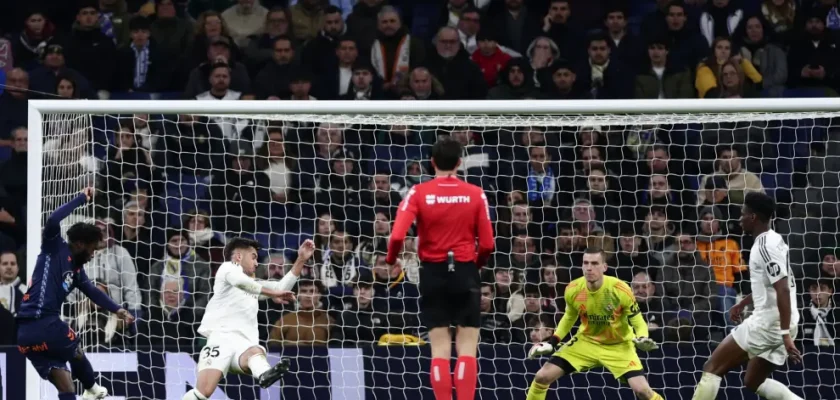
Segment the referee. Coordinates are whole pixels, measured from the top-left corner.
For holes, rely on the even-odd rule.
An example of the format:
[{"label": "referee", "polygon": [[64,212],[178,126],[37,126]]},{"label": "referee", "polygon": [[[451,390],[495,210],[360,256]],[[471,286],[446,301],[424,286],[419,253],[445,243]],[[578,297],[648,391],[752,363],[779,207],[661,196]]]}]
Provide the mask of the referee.
[{"label": "referee", "polygon": [[435,171],[435,179],[412,187],[400,205],[390,239],[386,262],[393,266],[402,250],[407,231],[415,220],[417,221],[418,241],[418,255],[421,262],[420,278],[421,310],[423,322],[428,329],[432,348],[431,383],[436,400],[451,400],[453,385],[450,373],[451,341],[450,326],[457,326],[456,341],[457,358],[455,386],[458,400],[474,400],[477,379],[477,366],[476,359],[480,322],[480,287],[479,268],[485,264],[494,249],[494,242],[487,199],[482,189],[457,179],[456,172],[461,162],[462,146],[448,137],[437,141],[432,150],[432,161]]}]

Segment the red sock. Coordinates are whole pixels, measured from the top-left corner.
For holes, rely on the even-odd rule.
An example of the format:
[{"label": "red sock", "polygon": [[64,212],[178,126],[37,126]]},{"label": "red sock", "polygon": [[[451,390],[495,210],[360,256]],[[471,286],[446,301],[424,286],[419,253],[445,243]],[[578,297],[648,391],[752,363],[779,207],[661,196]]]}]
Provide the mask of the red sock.
[{"label": "red sock", "polygon": [[436,400],[452,400],[452,384],[449,359],[439,358],[433,358],[431,364],[431,368],[430,372],[431,384]]},{"label": "red sock", "polygon": [[477,382],[477,362],[475,357],[469,356],[459,356],[455,368],[455,383],[457,399],[460,400],[474,400]]}]

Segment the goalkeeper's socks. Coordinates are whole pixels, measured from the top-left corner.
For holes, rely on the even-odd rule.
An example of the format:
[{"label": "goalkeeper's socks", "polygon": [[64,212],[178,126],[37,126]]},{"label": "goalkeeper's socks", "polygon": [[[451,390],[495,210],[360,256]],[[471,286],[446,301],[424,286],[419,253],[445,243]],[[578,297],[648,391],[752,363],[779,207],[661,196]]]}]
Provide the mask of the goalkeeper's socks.
[{"label": "goalkeeper's socks", "polygon": [[477,382],[477,361],[475,357],[469,356],[459,356],[456,363],[455,372],[455,382],[456,396],[457,400],[474,400]]},{"label": "goalkeeper's socks", "polygon": [[716,399],[718,393],[722,378],[711,373],[704,372],[699,383],[696,387],[692,400],[712,400]]},{"label": "goalkeeper's socks", "polygon": [[655,392],[651,391],[652,395],[649,400],[664,400],[664,398],[662,396]]},{"label": "goalkeeper's socks", "polygon": [[431,364],[430,374],[431,384],[436,400],[452,400],[452,384],[450,368],[450,362],[448,358],[433,358]]},{"label": "goalkeeper's socks", "polygon": [[73,377],[80,381],[84,389],[90,389],[96,384],[95,379],[95,373],[88,359],[83,354],[79,357],[75,357],[70,360],[70,364]]},{"label": "goalkeeper's socks", "polygon": [[550,385],[538,383],[535,379],[531,385],[527,393],[526,400],[545,400]]},{"label": "goalkeeper's socks", "polygon": [[768,378],[757,388],[756,393],[760,396],[768,400],[804,400],[793,393],[783,384],[777,381]]},{"label": "goalkeeper's socks", "polygon": [[260,378],[260,376],[271,368],[264,354],[256,354],[247,359],[247,365],[251,372],[251,375],[256,378]]},{"label": "goalkeeper's socks", "polygon": [[76,396],[75,392],[68,392],[66,393],[59,393],[58,396],[58,400],[76,400]]},{"label": "goalkeeper's socks", "polygon": [[195,389],[193,389],[188,392],[182,397],[182,400],[208,400],[206,396],[203,395]]}]

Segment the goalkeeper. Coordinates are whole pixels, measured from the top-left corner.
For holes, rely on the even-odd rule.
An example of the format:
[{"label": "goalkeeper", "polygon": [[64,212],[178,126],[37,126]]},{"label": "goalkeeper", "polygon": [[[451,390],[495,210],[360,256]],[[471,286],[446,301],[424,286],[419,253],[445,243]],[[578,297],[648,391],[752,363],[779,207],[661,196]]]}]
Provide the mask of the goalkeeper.
[{"label": "goalkeeper", "polygon": [[[607,369],[620,381],[627,382],[638,398],[649,400],[662,400],[661,396],[651,389],[644,375],[643,368],[636,350],[650,351],[658,347],[648,336],[648,329],[630,288],[626,283],[614,277],[604,276],[607,267],[602,250],[588,248],[583,257],[583,277],[570,282],[565,292],[566,308],[565,313],[554,334],[547,342],[540,343],[529,349],[529,358],[553,354],[537,373],[528,391],[526,400],[544,400],[550,384],[565,375],[578,371],[582,372],[595,367],[601,366]],[[579,316],[581,322],[576,335],[561,347],[560,342],[571,330]]]}]

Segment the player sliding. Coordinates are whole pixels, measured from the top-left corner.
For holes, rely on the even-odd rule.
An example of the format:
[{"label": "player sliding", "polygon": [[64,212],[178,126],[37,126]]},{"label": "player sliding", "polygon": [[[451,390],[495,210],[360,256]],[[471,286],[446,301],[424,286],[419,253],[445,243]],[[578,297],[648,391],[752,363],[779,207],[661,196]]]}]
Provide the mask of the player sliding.
[{"label": "player sliding", "polygon": [[[641,314],[631,289],[626,283],[614,277],[604,276],[607,266],[602,251],[588,248],[583,256],[583,276],[570,283],[565,290],[566,310],[554,334],[547,342],[539,343],[530,349],[529,358],[555,353],[537,373],[528,391],[526,400],[544,400],[551,383],[565,375],[578,371],[582,372],[598,366],[606,367],[619,381],[626,381],[638,398],[649,400],[662,400],[661,396],[651,389],[644,375],[642,364],[635,350],[650,351],[658,347],[648,336],[647,324]],[[562,339],[569,333],[579,316],[581,321],[577,334],[566,344],[559,346]]]},{"label": "player sliding", "polygon": [[740,223],[745,233],[751,234],[756,240],[750,251],[749,264],[750,280],[752,293],[729,311],[733,321],[740,320],[744,307],[752,303],[754,307],[754,313],[745,320],[718,346],[704,366],[702,377],[695,390],[693,400],[711,400],[716,398],[721,382],[721,377],[730,370],[747,363],[744,385],[762,397],[772,400],[802,400],[790,391],[784,384],[769,378],[772,372],[788,358],[795,363],[801,362],[801,356],[793,341],[796,335],[799,316],[796,298],[796,285],[790,270],[788,248],[782,237],[770,227],[776,205],[771,197],[763,193],[751,192],[745,196]]},{"label": "player sliding", "polygon": [[[94,286],[88,278],[83,267],[102,244],[102,233],[95,225],[84,223],[75,223],[67,231],[68,242],[62,240],[60,222],[77,208],[91,200],[94,193],[93,188],[86,188],[74,199],[55,210],[45,223],[42,235],[41,252],[38,257],[29,288],[24,296],[17,315],[19,351],[27,357],[42,378],[51,382],[59,392],[58,400],[76,400],[73,377],[81,382],[85,390],[82,396],[83,400],[104,399],[108,394],[107,390],[96,384],[94,371],[79,345],[79,340],[72,329],[60,319],[61,308],[69,293],[78,288],[97,305],[116,314],[127,323],[132,323],[134,318],[130,313],[116,304],[106,295]],[[73,375],[66,368],[68,361]]]},{"label": "player sliding", "polygon": [[228,261],[222,264],[216,274],[213,295],[208,304],[198,332],[207,338],[207,342],[199,354],[197,385],[183,396],[183,400],[205,400],[212,396],[219,382],[228,371],[239,374],[249,374],[256,378],[261,387],[268,388],[288,370],[289,365],[285,359],[273,367],[268,364],[265,348],[259,345],[258,324],[257,319],[260,300],[270,298],[279,303],[285,303],[294,299],[294,294],[290,291],[294,286],[306,261],[312,257],[315,247],[311,240],[307,240],[301,245],[293,269],[278,282],[258,281],[253,279],[257,265],[258,241],[242,238],[232,238],[225,247],[224,256]]}]

